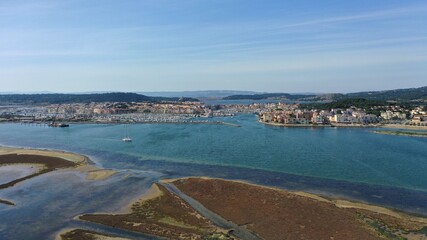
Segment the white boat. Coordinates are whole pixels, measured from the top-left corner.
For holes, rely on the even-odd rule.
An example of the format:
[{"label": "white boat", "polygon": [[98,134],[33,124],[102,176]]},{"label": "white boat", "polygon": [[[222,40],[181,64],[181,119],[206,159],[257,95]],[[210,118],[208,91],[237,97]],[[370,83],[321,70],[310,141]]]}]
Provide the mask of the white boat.
[{"label": "white boat", "polygon": [[123,139],[122,137],[122,141],[125,142],[132,142],[132,138],[129,137],[128,131],[128,127],[129,126],[125,125],[125,135]]}]

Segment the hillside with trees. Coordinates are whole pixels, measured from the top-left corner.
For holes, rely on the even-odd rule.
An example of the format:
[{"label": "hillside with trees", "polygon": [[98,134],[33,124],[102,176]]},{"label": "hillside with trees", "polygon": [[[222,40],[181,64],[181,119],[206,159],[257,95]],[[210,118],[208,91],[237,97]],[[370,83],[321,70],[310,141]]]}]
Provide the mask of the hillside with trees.
[{"label": "hillside with trees", "polygon": [[371,100],[392,101],[420,101],[427,100],[427,86],[418,88],[401,89],[381,91],[375,91],[365,92],[351,93],[344,95],[344,97],[351,98],[363,98]]},{"label": "hillside with trees", "polygon": [[225,100],[257,100],[272,99],[301,101],[320,102],[327,102],[348,99],[354,99],[361,99],[382,101],[399,102],[408,102],[412,101],[423,102],[427,101],[427,85],[426,87],[403,89],[381,91],[359,92],[354,93],[342,94],[338,93],[326,94],[310,94],[306,95],[302,94],[276,93],[269,93],[246,95],[234,95],[223,98]]},{"label": "hillside with trees", "polygon": [[106,102],[149,102],[172,101],[198,101],[197,99],[191,98],[181,98],[173,97],[175,98],[159,97],[149,97],[144,95],[133,93],[102,93],[98,94],[6,94],[0,95],[0,103],[5,104],[5,103],[14,104],[60,104],[75,103]]},{"label": "hillside with trees", "polygon": [[294,100],[298,100],[311,97],[315,97],[315,95],[292,94],[285,93],[265,93],[261,94],[243,95],[233,95],[226,97],[222,98],[225,100],[254,100],[273,99],[281,99]]}]

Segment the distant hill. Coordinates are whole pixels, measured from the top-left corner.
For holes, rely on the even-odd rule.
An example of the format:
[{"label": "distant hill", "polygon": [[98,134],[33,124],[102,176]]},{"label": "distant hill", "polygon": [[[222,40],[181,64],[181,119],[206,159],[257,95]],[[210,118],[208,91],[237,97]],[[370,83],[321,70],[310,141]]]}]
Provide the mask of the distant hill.
[{"label": "distant hill", "polygon": [[415,88],[401,89],[381,91],[377,91],[361,92],[345,94],[344,97],[347,98],[362,98],[371,100],[394,101],[410,101],[423,100],[427,100],[427,86],[423,86],[425,87]]},{"label": "distant hill", "polygon": [[305,108],[312,109],[316,109],[327,110],[334,109],[338,108],[343,109],[354,107],[366,109],[377,106],[382,106],[389,105],[391,104],[384,101],[378,100],[369,100],[362,98],[345,98],[347,99],[342,99],[330,102],[317,103],[313,103],[303,104]]},{"label": "distant hill", "polygon": [[242,95],[233,95],[222,98],[225,100],[251,100],[276,99],[297,100],[301,100],[307,98],[316,97],[316,95],[293,94],[284,93],[262,93],[262,94]]},{"label": "distant hill", "polygon": [[[189,101],[199,101],[198,98],[221,98],[225,100],[263,100],[267,99],[276,100],[285,100],[311,102],[327,102],[327,103],[339,101],[344,104],[350,103],[347,101],[342,102],[341,100],[352,99],[363,99],[375,101],[390,102],[420,102],[427,103],[427,86],[418,88],[398,89],[394,90],[380,91],[360,92],[344,94],[337,93],[329,94],[300,94],[278,93],[260,93],[244,91],[231,91],[227,90],[221,91],[195,91],[173,92],[150,92],[151,96],[135,93],[123,93],[119,92],[113,93],[85,93],[69,94],[47,93],[18,94],[12,93],[0,93],[0,103],[31,104],[37,104],[48,103],[52,104],[75,103],[104,102],[145,102],[176,101],[180,100]],[[358,103],[365,105],[364,101]],[[181,99],[182,95],[186,97]]]},{"label": "distant hill", "polygon": [[[54,104],[77,103],[104,102],[148,102],[171,101],[177,101],[181,99],[179,98],[153,97],[149,97],[144,95],[133,93],[101,93],[99,94],[6,94],[0,95],[0,103],[30,104]],[[197,99],[191,98],[184,98],[180,100],[189,101],[198,101]]]},{"label": "distant hill", "polygon": [[[348,108],[353,106],[359,108],[365,109],[369,113],[379,116],[380,112],[376,107],[379,106],[395,105],[396,104],[405,107],[413,105],[427,105],[427,85],[426,87],[403,89],[381,91],[361,92],[345,94],[334,94],[327,96],[334,101],[324,102],[316,102],[304,104],[304,107],[310,109],[323,109],[323,110],[336,108],[343,109]],[[315,96],[315,98],[320,98],[325,95]]]},{"label": "distant hill", "polygon": [[380,91],[360,92],[344,94],[337,93],[325,94],[300,94],[278,93],[264,93],[260,94],[240,95],[233,95],[222,98],[225,100],[250,100],[279,99],[301,101],[324,102],[328,102],[347,99],[362,99],[382,101],[394,101],[398,102],[421,101],[427,101],[427,85],[426,87],[403,89],[390,90],[384,91]]},{"label": "distant hill", "polygon": [[232,95],[240,95],[247,94],[245,95],[253,94],[257,94],[257,92],[249,91],[224,90],[207,90],[203,91],[176,91],[154,92],[137,92],[139,93],[148,96],[174,97],[179,97],[186,96],[184,97],[203,98],[221,98],[226,97]]}]

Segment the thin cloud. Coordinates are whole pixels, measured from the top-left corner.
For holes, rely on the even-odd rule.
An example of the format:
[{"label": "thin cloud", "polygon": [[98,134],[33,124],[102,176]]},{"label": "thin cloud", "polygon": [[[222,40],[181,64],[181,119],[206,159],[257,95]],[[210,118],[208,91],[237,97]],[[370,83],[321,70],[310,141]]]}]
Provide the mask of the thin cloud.
[{"label": "thin cloud", "polygon": [[427,11],[427,5],[415,5],[413,6],[403,7],[399,8],[383,10],[370,12],[347,16],[340,16],[329,18],[317,19],[308,21],[298,22],[281,26],[279,28],[285,28],[307,26],[316,25],[328,23],[338,23],[358,21],[362,21],[395,17],[418,13],[423,13]]},{"label": "thin cloud", "polygon": [[0,16],[15,16],[34,15],[45,14],[43,13],[49,12],[59,7],[60,5],[60,1],[37,1],[21,3],[18,1],[9,1],[11,2],[7,2],[0,5]]},{"label": "thin cloud", "polygon": [[70,50],[66,51],[62,50],[55,51],[49,50],[42,51],[44,50],[37,51],[29,50],[22,50],[20,51],[4,51],[0,52],[0,57],[10,58],[11,57],[47,57],[60,56],[64,57],[77,56],[100,55],[104,54],[106,53],[92,51]]}]

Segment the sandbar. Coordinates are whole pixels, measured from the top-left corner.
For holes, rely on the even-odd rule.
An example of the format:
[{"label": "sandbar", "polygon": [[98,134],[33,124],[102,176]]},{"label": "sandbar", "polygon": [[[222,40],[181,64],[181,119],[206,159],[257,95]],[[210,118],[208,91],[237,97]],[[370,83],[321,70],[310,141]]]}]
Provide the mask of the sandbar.
[{"label": "sandbar", "polygon": [[111,169],[103,169],[96,167],[98,166],[90,165],[83,165],[76,167],[75,170],[84,173],[86,173],[86,179],[89,180],[104,180],[116,174],[116,171],[115,171]]},{"label": "sandbar", "polygon": [[60,168],[64,168],[64,165],[57,165],[63,163],[63,161],[58,161],[58,164],[57,164],[48,158],[57,158],[71,162],[72,164],[66,164],[65,168],[71,167],[75,170],[87,174],[87,180],[102,180],[106,179],[117,173],[113,170],[109,169],[102,169],[94,165],[91,165],[90,159],[86,156],[74,153],[62,151],[36,149],[18,148],[0,147],[0,157],[3,155],[18,155],[26,155],[31,156],[46,157],[45,159],[41,158],[36,158],[38,159],[33,161],[21,160],[17,160],[9,163],[0,161],[0,166],[8,165],[13,164],[24,164],[34,166],[42,164],[43,165],[50,164],[54,169]]},{"label": "sandbar", "polygon": [[[0,173],[3,173],[0,179],[0,190],[3,189],[12,187],[21,182],[59,169],[71,169],[85,173],[88,180],[103,180],[115,174],[115,171],[107,169],[100,169],[90,164],[89,158],[83,155],[61,151],[44,150],[34,149],[16,148],[0,147]],[[14,205],[11,201],[1,200],[0,204]]]}]

